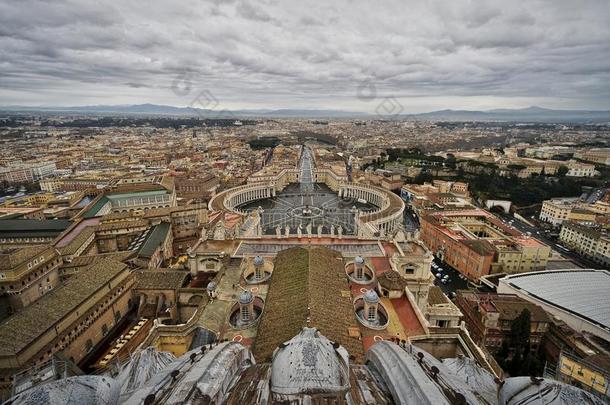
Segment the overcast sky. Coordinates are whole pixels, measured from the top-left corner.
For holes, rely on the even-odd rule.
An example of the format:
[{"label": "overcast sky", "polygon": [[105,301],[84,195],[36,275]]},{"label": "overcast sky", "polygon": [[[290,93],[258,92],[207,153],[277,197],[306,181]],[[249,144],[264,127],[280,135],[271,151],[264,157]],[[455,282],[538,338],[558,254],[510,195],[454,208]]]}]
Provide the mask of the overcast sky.
[{"label": "overcast sky", "polygon": [[372,112],[386,99],[401,105],[406,112],[420,112],[446,108],[463,109],[539,106],[555,108],[610,109],[610,0],[445,1],[343,1],[339,0],[193,1],[61,1],[1,0],[0,5],[0,105],[35,105],[58,106],[149,103],[220,108],[321,108]]}]

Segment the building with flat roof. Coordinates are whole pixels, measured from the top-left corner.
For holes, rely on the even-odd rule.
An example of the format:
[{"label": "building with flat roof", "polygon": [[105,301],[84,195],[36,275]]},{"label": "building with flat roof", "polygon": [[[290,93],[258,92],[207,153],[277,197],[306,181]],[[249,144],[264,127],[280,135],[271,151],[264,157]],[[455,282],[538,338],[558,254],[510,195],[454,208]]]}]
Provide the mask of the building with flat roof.
[{"label": "building with flat roof", "polygon": [[533,352],[537,351],[541,344],[544,335],[548,330],[551,320],[541,307],[528,301],[511,294],[492,294],[463,290],[458,292],[456,303],[465,315],[465,320],[468,328],[476,343],[487,348],[492,352],[497,352],[501,348],[504,341],[509,342],[512,322],[526,309],[530,312],[530,322],[531,326],[530,347]]},{"label": "building with flat roof", "polygon": [[572,221],[565,221],[559,235],[559,240],[566,246],[583,256],[607,268],[610,267],[610,236],[607,231],[598,226],[596,227],[583,225]]},{"label": "building with flat roof", "polygon": [[434,211],[421,216],[421,239],[435,255],[472,280],[488,274],[501,273],[518,273],[545,269],[550,253],[550,247],[506,225],[490,213],[480,209],[454,211]]},{"label": "building with flat roof", "polygon": [[499,280],[498,293],[514,294],[541,307],[549,313],[565,322],[569,326],[579,332],[586,332],[610,342],[610,272],[606,270],[590,270],[571,270],[543,271],[507,276]]},{"label": "building with flat roof", "polygon": [[61,219],[43,220],[29,219],[6,219],[0,221],[0,247],[14,247],[34,245],[38,245],[52,242],[55,238],[67,229],[73,222]]},{"label": "building with flat roof", "polygon": [[543,201],[539,218],[542,221],[548,222],[554,226],[560,226],[562,222],[568,218],[568,216],[573,209],[578,206],[580,199],[578,198],[557,198]]}]

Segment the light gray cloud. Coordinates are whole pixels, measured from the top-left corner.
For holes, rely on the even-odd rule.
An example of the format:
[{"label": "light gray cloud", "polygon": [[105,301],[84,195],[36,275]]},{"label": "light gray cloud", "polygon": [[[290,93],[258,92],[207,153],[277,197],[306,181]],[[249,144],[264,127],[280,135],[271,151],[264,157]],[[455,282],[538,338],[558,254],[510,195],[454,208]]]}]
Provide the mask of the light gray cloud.
[{"label": "light gray cloud", "polygon": [[610,108],[610,2],[605,0],[455,1],[402,1],[372,2],[363,0],[311,1],[208,1],[186,0],[178,4],[161,0],[121,1],[78,1],[6,0],[0,3],[0,104],[55,105],[153,103],[188,105],[195,93],[187,96],[170,91],[175,77],[189,71],[194,91],[207,89],[227,108],[325,108],[373,111],[377,105],[357,97],[358,86],[365,80],[374,84],[379,97],[394,96],[411,112],[440,108],[485,108],[526,106],[532,104],[564,108]]}]

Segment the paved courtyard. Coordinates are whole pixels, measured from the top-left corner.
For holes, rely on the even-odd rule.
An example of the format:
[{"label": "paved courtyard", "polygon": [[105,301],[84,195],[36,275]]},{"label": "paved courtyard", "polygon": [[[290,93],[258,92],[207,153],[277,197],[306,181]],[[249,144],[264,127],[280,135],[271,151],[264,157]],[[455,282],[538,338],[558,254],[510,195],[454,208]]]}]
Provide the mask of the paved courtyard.
[{"label": "paved courtyard", "polygon": [[352,235],[356,233],[354,226],[356,211],[369,211],[375,209],[375,206],[364,201],[350,198],[341,198],[324,183],[313,183],[313,159],[310,151],[306,148],[299,164],[300,176],[300,182],[289,185],[274,197],[255,201],[242,205],[240,208],[250,211],[259,207],[263,208],[262,217],[263,233],[269,235],[285,235],[287,226],[290,234],[294,235],[300,232],[304,235],[309,233],[313,234],[336,235],[340,232],[344,235]]}]

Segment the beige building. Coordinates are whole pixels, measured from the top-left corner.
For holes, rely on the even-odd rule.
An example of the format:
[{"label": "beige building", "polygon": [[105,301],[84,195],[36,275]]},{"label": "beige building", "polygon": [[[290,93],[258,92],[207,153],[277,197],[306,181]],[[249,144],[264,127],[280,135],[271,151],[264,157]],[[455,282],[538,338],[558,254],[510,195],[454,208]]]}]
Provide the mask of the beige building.
[{"label": "beige building", "polygon": [[82,269],[70,279],[70,283],[57,288],[23,310],[12,316],[0,325],[0,392],[5,393],[10,389],[13,374],[19,370],[42,365],[50,360],[54,354],[59,352],[76,364],[81,363],[116,325],[124,318],[132,306],[131,289],[135,278],[126,264],[109,257],[101,257],[92,264]]},{"label": "beige building", "polygon": [[59,284],[58,269],[62,262],[61,257],[56,249],[47,245],[18,248],[11,248],[0,254],[0,302],[2,306],[0,318],[15,313],[31,304],[49,292]]},{"label": "beige building", "polygon": [[578,205],[579,199],[577,198],[557,198],[543,201],[542,207],[539,216],[540,220],[550,223],[554,226],[559,226],[563,221],[567,219],[571,211]]},{"label": "beige building", "polygon": [[563,225],[559,237],[560,241],[566,246],[580,254],[590,259],[603,266],[610,267],[610,236],[604,231],[597,227],[592,227],[580,224],[570,221],[566,221]]},{"label": "beige building", "polygon": [[597,175],[599,173],[595,169],[595,164],[582,163],[577,161],[572,160],[569,161],[567,166],[568,168],[567,176],[576,177],[592,177]]},{"label": "beige building", "polygon": [[506,273],[511,274],[542,270],[546,267],[551,250],[549,246],[543,244],[533,239],[524,238],[512,243],[504,243],[495,244],[497,255],[496,263],[492,264],[492,273]]},{"label": "beige building", "polygon": [[573,157],[600,164],[610,165],[610,148],[594,149],[583,151],[576,152]]}]

